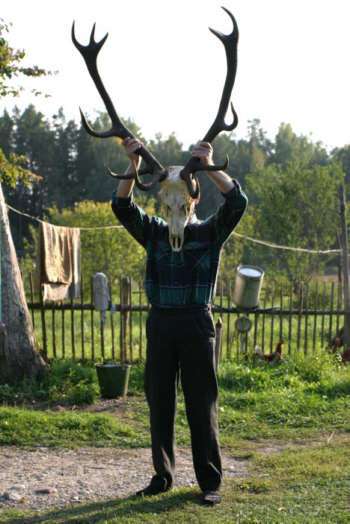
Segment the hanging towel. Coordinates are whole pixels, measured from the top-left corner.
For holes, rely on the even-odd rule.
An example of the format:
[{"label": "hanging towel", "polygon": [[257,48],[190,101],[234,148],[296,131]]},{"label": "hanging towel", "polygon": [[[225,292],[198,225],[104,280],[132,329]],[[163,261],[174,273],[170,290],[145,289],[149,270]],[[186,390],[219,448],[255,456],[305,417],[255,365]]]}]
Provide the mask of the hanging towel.
[{"label": "hanging towel", "polygon": [[80,294],[81,271],[80,268],[80,230],[76,228],[61,227],[42,222],[40,225],[40,280],[43,291],[43,301],[60,301],[66,298],[78,298]]}]

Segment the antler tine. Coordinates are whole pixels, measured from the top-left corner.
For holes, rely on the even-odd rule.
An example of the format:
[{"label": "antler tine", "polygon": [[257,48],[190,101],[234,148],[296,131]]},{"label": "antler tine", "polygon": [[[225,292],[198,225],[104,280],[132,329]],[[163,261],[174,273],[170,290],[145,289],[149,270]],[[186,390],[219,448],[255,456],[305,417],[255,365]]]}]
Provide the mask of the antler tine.
[{"label": "antler tine", "polygon": [[[75,35],[75,24],[73,21],[71,34],[73,43],[83,57],[89,73],[105,105],[107,111],[112,123],[112,127],[108,131],[97,132],[90,126],[82,111],[80,110],[83,127],[90,135],[99,138],[104,138],[116,136],[122,139],[129,137],[134,138],[133,134],[122,122],[118,115],[101,79],[97,66],[97,57],[108,36],[108,32],[100,41],[95,41],[95,31],[96,25],[94,24],[91,30],[89,44],[85,46],[78,42]],[[147,171],[151,174],[164,174],[164,168],[156,158],[143,145],[136,151],[143,159],[147,165]],[[139,187],[144,186],[135,174],[134,178]]]},{"label": "antler tine", "polygon": [[225,118],[230,101],[230,98],[232,91],[234,85],[237,67],[237,47],[239,35],[238,25],[232,13],[227,8],[223,7],[222,8],[229,16],[232,22],[233,26],[232,32],[226,35],[212,28],[208,29],[224,44],[227,62],[227,74],[218,112],[216,117],[211,127],[205,136],[204,141],[212,142],[217,135],[222,131],[232,131],[238,124],[238,117],[236,112],[232,103],[230,105],[233,117],[232,123],[228,125],[225,121]]},{"label": "antler tine", "polygon": [[[213,123],[203,139],[206,142],[212,142],[221,131],[232,131],[238,124],[238,116],[230,99],[235,80],[237,65],[237,47],[239,34],[237,23],[232,13],[224,7],[222,8],[229,16],[233,24],[233,29],[231,33],[227,35],[209,27],[210,31],[224,44],[227,63],[227,73],[217,115]],[[201,171],[208,171],[225,170],[228,166],[228,157],[223,165],[217,165],[204,167],[199,158],[191,157],[181,171],[181,177],[185,182],[192,198],[196,198],[199,194],[199,183],[195,173]],[[229,125],[225,121],[225,117],[230,104],[233,120]]]},{"label": "antler tine", "polygon": [[164,181],[167,177],[169,173],[165,170],[158,174],[156,179],[149,183],[143,183],[138,177],[153,174],[147,168],[133,173],[121,175],[115,173],[108,168],[108,174],[114,178],[121,180],[126,180],[135,179],[135,183],[138,188],[144,191],[147,191],[151,189],[158,183]]}]

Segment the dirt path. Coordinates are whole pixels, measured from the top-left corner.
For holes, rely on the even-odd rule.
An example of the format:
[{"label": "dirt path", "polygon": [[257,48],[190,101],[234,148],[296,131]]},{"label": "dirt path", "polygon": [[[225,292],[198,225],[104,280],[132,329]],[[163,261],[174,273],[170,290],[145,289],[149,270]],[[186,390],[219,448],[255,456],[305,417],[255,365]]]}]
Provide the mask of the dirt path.
[{"label": "dirt path", "polygon": [[[146,485],[152,476],[151,453],[149,449],[81,448],[72,450],[45,448],[26,449],[13,447],[0,447],[0,508],[12,508],[41,510],[52,507],[62,508],[70,504],[124,497],[129,496]],[[177,471],[176,486],[185,486],[196,485],[190,449],[185,448],[177,448]],[[246,461],[235,459],[224,453],[223,458],[224,477],[247,477]]]}]

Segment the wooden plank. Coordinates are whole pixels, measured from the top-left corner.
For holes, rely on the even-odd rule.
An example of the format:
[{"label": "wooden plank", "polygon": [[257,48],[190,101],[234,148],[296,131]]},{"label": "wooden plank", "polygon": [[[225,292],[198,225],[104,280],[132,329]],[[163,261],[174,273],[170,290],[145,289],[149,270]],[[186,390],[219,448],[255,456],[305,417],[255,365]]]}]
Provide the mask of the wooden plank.
[{"label": "wooden plank", "polygon": [[129,314],[129,349],[130,361],[133,362],[133,333],[132,324],[133,320],[132,313],[132,289],[131,280],[129,276],[128,279],[129,298],[128,300],[130,309]]},{"label": "wooden plank", "polygon": [[330,307],[331,313],[329,317],[329,330],[328,334],[327,347],[330,342],[333,336],[334,336],[333,331],[333,323],[334,305],[335,285],[335,284],[333,281],[331,284],[331,299],[330,297],[331,302]]},{"label": "wooden plank", "polygon": [[128,281],[127,277],[122,277],[120,283],[121,284],[120,291],[120,333],[121,355],[121,362],[126,362],[127,358],[127,337],[128,315],[128,306],[129,290]]},{"label": "wooden plank", "polygon": [[75,318],[73,304],[74,302],[72,298],[71,298],[70,302],[71,306],[71,337],[72,357],[74,361],[76,358],[75,338]]},{"label": "wooden plank", "polygon": [[113,285],[111,277],[109,280],[110,293],[111,307],[110,315],[111,333],[111,341],[112,359],[115,360],[115,333],[114,316],[114,312],[113,291]]},{"label": "wooden plank", "polygon": [[[318,317],[316,313],[314,316],[313,328],[312,347],[313,354],[316,350],[316,343],[317,323]],[[313,309],[317,310],[319,301],[319,295],[318,297],[319,289],[319,284],[317,280],[316,283],[314,295],[315,299]]]},{"label": "wooden plank", "polygon": [[303,306],[303,291],[304,293],[303,285],[300,285],[299,292],[299,305],[298,309],[297,326],[297,338],[296,349],[298,353],[300,351],[301,337],[301,325]]},{"label": "wooden plank", "polygon": [[56,330],[55,311],[57,310],[53,309],[52,310],[51,320],[52,326],[52,340],[53,356],[56,360],[57,356],[56,339]]},{"label": "wooden plank", "polygon": [[106,316],[105,318],[106,313],[101,311],[100,314],[100,341],[101,351],[101,355],[103,362],[105,359],[105,326]]},{"label": "wooden plank", "polygon": [[[95,359],[95,339],[94,320],[94,308],[92,308],[91,311],[90,315],[91,329],[91,357],[94,362]],[[93,304],[93,277],[91,277],[90,282],[90,286],[91,304]]]},{"label": "wooden plank", "polygon": [[304,328],[304,355],[307,355],[308,351],[308,321],[309,317],[308,313],[309,287],[307,283],[305,287],[304,306],[304,321],[305,319]]},{"label": "wooden plank", "polygon": [[66,356],[65,345],[65,310],[63,307],[64,303],[65,302],[61,301],[61,333],[62,337],[61,342],[62,340],[62,356],[64,360]]},{"label": "wooden plank", "polygon": [[84,312],[84,307],[83,309],[84,301],[84,285],[83,278],[81,275],[81,281],[80,285],[81,287],[80,291],[80,295],[81,313],[80,319],[81,323],[81,355],[83,360],[85,360],[85,333]]},{"label": "wooden plank", "polygon": [[266,292],[265,290],[264,297],[263,306],[262,325],[262,332],[261,345],[261,349],[264,354],[265,352],[265,318],[266,300]]},{"label": "wooden plank", "polygon": [[[274,337],[274,322],[275,318],[274,315],[271,315],[270,326],[270,351],[271,353],[274,349],[273,345]],[[271,306],[272,310],[274,308],[275,300],[275,296],[276,286],[274,283],[272,291]]]},{"label": "wooden plank", "polygon": [[290,355],[292,350],[292,324],[293,316],[292,312],[293,308],[293,286],[292,283],[290,287],[289,302],[289,306],[288,327],[288,355]]},{"label": "wooden plank", "polygon": [[[226,341],[226,358],[230,360],[231,360],[232,356],[232,353],[230,339],[230,328],[231,312],[227,313],[227,329],[226,336],[227,334]],[[228,282],[226,283],[227,295],[227,307],[230,308],[231,306],[231,294],[230,283]],[[220,355],[220,357],[222,353],[221,351]]]},{"label": "wooden plank", "polygon": [[43,349],[43,353],[46,358],[47,358],[48,354],[47,353],[48,346],[47,345],[47,334],[46,325],[45,310],[43,298],[43,291],[41,287],[39,293],[40,297],[40,301],[41,309],[40,308],[41,316],[42,337]]},{"label": "wooden plank", "polygon": [[139,283],[139,305],[140,309],[139,314],[139,355],[140,361],[142,358],[143,332],[143,315],[141,307],[142,305],[142,290],[141,283]]},{"label": "wooden plank", "polygon": [[340,324],[340,315],[341,305],[342,289],[340,284],[338,280],[337,285],[337,290],[336,294],[337,298],[337,303],[336,322],[336,329],[335,333],[337,334],[339,332]]},{"label": "wooden plank", "polygon": [[324,347],[324,340],[325,324],[325,320],[326,302],[326,282],[324,282],[323,285],[322,298],[322,302],[323,310],[321,318],[321,346]]},{"label": "wooden plank", "polygon": [[253,345],[253,350],[254,352],[256,345],[257,347],[258,329],[259,313],[255,312],[254,313],[254,322]]},{"label": "wooden plank", "polygon": [[280,305],[279,303],[281,313],[279,317],[279,340],[280,342],[283,338],[283,317],[282,313],[283,309],[283,286],[281,286],[280,291]]}]

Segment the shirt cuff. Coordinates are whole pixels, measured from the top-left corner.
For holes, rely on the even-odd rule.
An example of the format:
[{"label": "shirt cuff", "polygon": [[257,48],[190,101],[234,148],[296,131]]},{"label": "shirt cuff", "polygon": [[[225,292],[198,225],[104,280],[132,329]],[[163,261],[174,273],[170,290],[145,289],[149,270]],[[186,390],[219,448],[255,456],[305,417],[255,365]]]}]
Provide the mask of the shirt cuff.
[{"label": "shirt cuff", "polygon": [[234,179],[232,179],[232,181],[234,185],[232,189],[225,193],[221,193],[224,198],[226,199],[230,199],[234,198],[240,194],[241,192],[241,187],[238,181]]},{"label": "shirt cuff", "polygon": [[116,207],[123,208],[129,207],[132,201],[132,197],[131,195],[128,197],[121,197],[117,196],[117,194],[115,190],[112,194],[112,202]]}]

